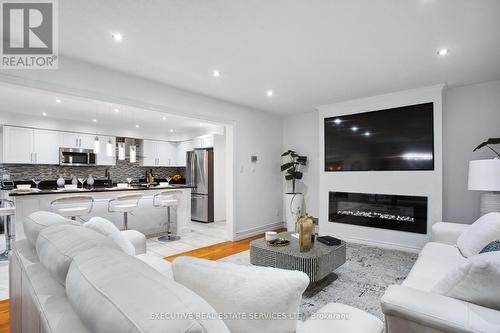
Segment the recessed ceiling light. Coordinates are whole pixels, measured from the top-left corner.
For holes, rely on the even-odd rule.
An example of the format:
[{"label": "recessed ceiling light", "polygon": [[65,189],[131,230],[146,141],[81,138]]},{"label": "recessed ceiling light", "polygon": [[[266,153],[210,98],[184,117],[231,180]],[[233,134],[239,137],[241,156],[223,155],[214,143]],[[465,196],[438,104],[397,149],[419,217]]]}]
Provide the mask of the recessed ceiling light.
[{"label": "recessed ceiling light", "polygon": [[372,134],[368,131],[364,133],[365,136],[369,136]]},{"label": "recessed ceiling light", "polygon": [[334,120],[335,125],[336,124],[339,124],[343,121],[341,119],[337,118]]},{"label": "recessed ceiling light", "polygon": [[213,72],[213,76],[217,78],[221,77],[222,76],[222,72],[219,70],[214,70]]},{"label": "recessed ceiling light", "polygon": [[266,94],[268,97],[272,97],[274,94],[273,90],[267,90]]},{"label": "recessed ceiling light", "polygon": [[135,127],[138,128],[141,126],[138,124],[136,124]]},{"label": "recessed ceiling light", "polygon": [[437,54],[440,56],[446,56],[449,52],[449,50],[445,48],[441,48],[443,49],[438,50]]},{"label": "recessed ceiling light", "polygon": [[111,36],[115,41],[120,42],[123,40],[123,35],[119,33],[113,33]]},{"label": "recessed ceiling light", "polygon": [[174,129],[170,129],[170,133],[173,133],[174,131]]},{"label": "recessed ceiling light", "polygon": [[355,132],[358,130],[358,127],[354,126],[350,129]]},{"label": "recessed ceiling light", "polygon": [[56,99],[55,102],[59,104],[60,103],[62,102],[61,99]]},{"label": "recessed ceiling light", "polygon": [[92,119],[92,120],[95,124],[97,121],[97,119]]},{"label": "recessed ceiling light", "polygon": [[121,111],[117,108],[115,108],[114,111],[115,113],[119,113]]},{"label": "recessed ceiling light", "polygon": [[47,114],[48,113],[44,112],[43,111],[42,116],[47,116]]},{"label": "recessed ceiling light", "polygon": [[163,115],[162,120],[167,120],[167,118],[168,117],[164,116]]}]

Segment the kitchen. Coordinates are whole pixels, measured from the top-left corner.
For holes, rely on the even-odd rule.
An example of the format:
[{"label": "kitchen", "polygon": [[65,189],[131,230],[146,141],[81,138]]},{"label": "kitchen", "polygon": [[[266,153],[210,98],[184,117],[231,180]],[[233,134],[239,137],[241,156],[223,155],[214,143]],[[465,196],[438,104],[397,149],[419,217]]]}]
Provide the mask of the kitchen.
[{"label": "kitchen", "polygon": [[[2,177],[2,199],[13,201],[16,213],[11,217],[12,233],[18,239],[25,238],[21,220],[33,211],[42,210],[59,211],[53,202],[57,199],[89,195],[92,199],[87,210],[79,203],[69,207],[83,212],[73,218],[78,221],[85,221],[96,215],[110,220],[120,229],[126,228],[140,231],[148,237],[148,250],[160,258],[228,240],[225,212],[225,126],[221,124],[133,107],[58,95],[28,89],[9,91],[10,87],[0,87],[2,102],[0,109],[0,136],[1,140],[0,169]],[[140,198],[136,203],[128,201],[123,203],[136,205],[126,213],[112,208],[109,204],[126,194],[139,194]],[[175,207],[162,207],[157,200],[164,196],[176,199]],[[167,235],[167,227],[174,241],[169,241],[159,237]],[[6,229],[2,223],[2,233]]]}]

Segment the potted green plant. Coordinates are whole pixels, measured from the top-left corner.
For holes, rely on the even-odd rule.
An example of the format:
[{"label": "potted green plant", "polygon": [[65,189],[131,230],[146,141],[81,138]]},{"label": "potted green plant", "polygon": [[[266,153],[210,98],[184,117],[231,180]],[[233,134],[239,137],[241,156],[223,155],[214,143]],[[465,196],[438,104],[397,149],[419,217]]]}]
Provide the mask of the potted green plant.
[{"label": "potted green plant", "polygon": [[281,171],[284,172],[285,180],[292,182],[292,191],[285,194],[284,200],[285,214],[285,218],[288,231],[295,231],[295,225],[298,218],[302,214],[303,208],[303,193],[296,193],[296,181],[302,179],[303,174],[300,170],[301,166],[306,166],[307,162],[307,157],[303,156],[292,150],[288,150],[280,156],[285,160],[281,167]]}]

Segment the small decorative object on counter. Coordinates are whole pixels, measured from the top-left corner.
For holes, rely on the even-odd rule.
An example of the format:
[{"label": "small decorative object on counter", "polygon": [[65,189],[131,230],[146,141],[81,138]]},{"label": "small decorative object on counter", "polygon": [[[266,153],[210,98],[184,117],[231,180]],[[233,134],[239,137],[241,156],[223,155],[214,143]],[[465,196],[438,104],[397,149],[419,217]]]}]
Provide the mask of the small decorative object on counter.
[{"label": "small decorative object on counter", "polygon": [[312,217],[306,214],[298,220],[299,238],[299,242],[300,252],[307,252],[311,250],[312,246],[311,238],[313,233],[313,229],[314,225]]},{"label": "small decorative object on counter", "polygon": [[72,185],[78,185],[78,180],[75,175],[71,175],[71,181]]},{"label": "small decorative object on counter", "polygon": [[265,240],[269,242],[274,240],[277,239],[277,232],[273,231],[269,231],[265,232]]},{"label": "small decorative object on counter", "polygon": [[170,179],[174,181],[178,181],[183,178],[182,177],[182,176],[178,174],[175,175]]},{"label": "small decorative object on counter", "polygon": [[59,175],[59,178],[57,180],[57,186],[60,188],[64,187],[65,183],[65,181],[62,175]]},{"label": "small decorative object on counter", "polygon": [[87,184],[89,188],[93,188],[94,183],[95,181],[92,175],[93,174],[89,174],[88,178],[87,179]]},{"label": "small decorative object on counter", "polygon": [[290,244],[290,241],[286,239],[282,238],[277,238],[268,242],[267,243],[269,246],[274,247],[279,247],[286,246]]}]

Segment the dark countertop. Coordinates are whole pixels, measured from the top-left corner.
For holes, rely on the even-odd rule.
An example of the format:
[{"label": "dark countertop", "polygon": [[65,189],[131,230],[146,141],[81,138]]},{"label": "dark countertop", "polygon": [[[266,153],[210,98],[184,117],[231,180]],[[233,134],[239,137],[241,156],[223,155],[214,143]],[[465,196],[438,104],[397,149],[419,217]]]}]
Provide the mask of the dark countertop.
[{"label": "dark countertop", "polygon": [[179,189],[183,189],[194,188],[194,186],[180,184],[176,185],[162,186],[154,186],[150,187],[140,186],[133,186],[125,188],[120,188],[114,187],[110,188],[104,187],[97,187],[92,189],[66,190],[47,189],[43,189],[39,191],[13,192],[9,192],[9,196],[45,195],[48,194],[83,194],[97,192],[112,192],[137,191],[160,190]]}]

